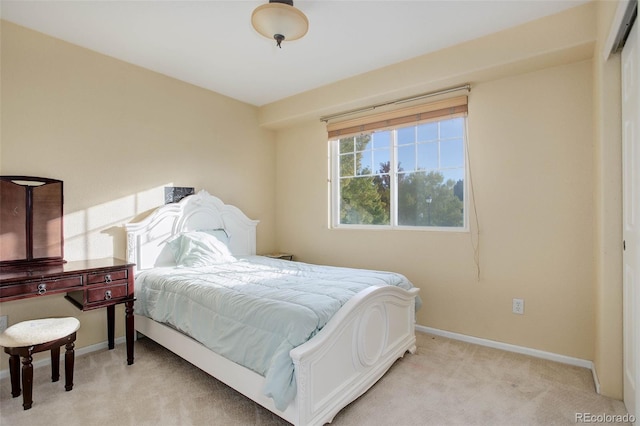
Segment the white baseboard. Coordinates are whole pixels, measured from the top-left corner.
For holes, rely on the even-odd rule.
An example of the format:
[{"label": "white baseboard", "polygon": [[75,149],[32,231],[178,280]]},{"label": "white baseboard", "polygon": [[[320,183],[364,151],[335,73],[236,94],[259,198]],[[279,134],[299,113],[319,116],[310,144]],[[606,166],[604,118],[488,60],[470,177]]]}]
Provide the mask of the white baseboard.
[{"label": "white baseboard", "polygon": [[[416,325],[415,327],[416,331],[479,345],[540,358],[557,362],[589,369],[592,373],[596,392],[600,395],[600,384],[594,364],[592,361],[567,356],[539,350],[477,337],[461,334],[424,326]],[[81,348],[75,351],[76,355],[81,355],[105,349],[108,347],[107,341]],[[50,365],[50,357],[46,357],[33,363],[34,368]],[[0,370],[0,380],[9,377],[9,368]],[[120,344],[125,342],[125,337],[120,337],[115,340],[115,344]]]},{"label": "white baseboard", "polygon": [[591,370],[593,376],[596,392],[600,395],[600,386],[594,364],[592,361],[539,350],[496,341],[447,331],[419,325],[416,325],[416,331],[448,338],[488,347],[531,356],[574,366],[582,367]]},{"label": "white baseboard", "polygon": [[[80,348],[74,351],[76,356],[77,356],[101,350],[108,348],[108,342],[104,341],[96,344]],[[36,368],[44,366],[49,366],[51,362],[50,356],[47,357],[34,362],[33,363],[33,367]],[[9,376],[8,364],[5,369],[0,370],[0,379],[8,378]],[[114,344],[120,344],[126,341],[125,336],[114,339]],[[61,352],[61,359],[64,359],[64,348]]]}]

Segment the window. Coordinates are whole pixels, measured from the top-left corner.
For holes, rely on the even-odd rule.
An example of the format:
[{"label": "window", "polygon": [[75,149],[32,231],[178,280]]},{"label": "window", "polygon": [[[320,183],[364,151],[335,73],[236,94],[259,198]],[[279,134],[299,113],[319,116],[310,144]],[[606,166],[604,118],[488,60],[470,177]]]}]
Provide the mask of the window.
[{"label": "window", "polygon": [[457,113],[438,119],[432,119],[363,133],[335,137],[330,140],[331,150],[331,181],[333,226],[338,227],[359,227],[364,226],[387,227],[422,227],[429,228],[466,229],[465,189],[464,184],[466,175],[465,148],[466,120],[464,114]]}]

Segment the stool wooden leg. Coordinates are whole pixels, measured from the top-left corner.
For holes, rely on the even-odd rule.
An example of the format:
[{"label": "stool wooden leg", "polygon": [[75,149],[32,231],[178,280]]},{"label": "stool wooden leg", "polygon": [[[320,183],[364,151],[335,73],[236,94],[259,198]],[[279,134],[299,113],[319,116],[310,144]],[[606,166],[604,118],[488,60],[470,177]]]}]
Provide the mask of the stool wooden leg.
[{"label": "stool wooden leg", "polygon": [[22,363],[22,374],[23,396],[23,404],[24,410],[30,409],[32,405],[33,371],[31,351],[29,351],[29,355],[23,356]]},{"label": "stool wooden leg", "polygon": [[70,342],[65,345],[66,349],[65,356],[65,390],[68,391],[72,390],[73,386],[74,363],[75,357],[74,352],[74,348],[75,344],[72,342]]},{"label": "stool wooden leg", "polygon": [[20,381],[20,359],[19,355],[10,355],[9,362],[12,396],[13,398],[20,396],[21,392]]},{"label": "stool wooden leg", "polygon": [[60,347],[53,347],[55,348],[51,348],[51,365],[52,377],[51,375],[52,382],[54,382],[58,381],[60,376],[59,373],[60,351]]}]

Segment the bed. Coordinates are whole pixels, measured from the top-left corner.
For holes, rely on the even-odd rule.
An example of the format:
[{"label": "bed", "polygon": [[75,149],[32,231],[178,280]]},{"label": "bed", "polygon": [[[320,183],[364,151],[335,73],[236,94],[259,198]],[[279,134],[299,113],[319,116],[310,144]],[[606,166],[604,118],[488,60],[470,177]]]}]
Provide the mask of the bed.
[{"label": "bed", "polygon": [[[406,352],[415,352],[415,311],[419,303],[418,290],[401,275],[388,272],[322,266],[256,256],[256,229],[258,221],[249,219],[243,212],[203,190],[176,203],[160,207],[141,221],[127,224],[127,259],[136,265],[136,289],[135,328],[141,334],[155,341],[294,425],[320,425],[330,422],[339,411],[366,391]],[[188,287],[192,294],[181,292]]]}]

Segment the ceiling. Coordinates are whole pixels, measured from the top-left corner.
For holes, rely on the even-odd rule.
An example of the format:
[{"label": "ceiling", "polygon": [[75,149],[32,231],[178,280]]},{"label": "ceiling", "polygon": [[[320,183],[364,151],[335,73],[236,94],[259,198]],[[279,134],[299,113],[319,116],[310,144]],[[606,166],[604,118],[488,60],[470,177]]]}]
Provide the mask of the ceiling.
[{"label": "ceiling", "polygon": [[108,0],[99,1],[83,0],[1,0],[0,15],[3,19],[104,54],[216,92],[256,106],[260,106],[340,80],[450,46],[583,4],[586,0],[354,0],[296,0],[295,5],[307,15],[310,24],[309,31],[302,39],[283,43],[281,49],[277,48],[274,40],[263,38],[251,26],[250,19],[253,9],[268,1],[238,0],[138,0],[130,1]]}]

